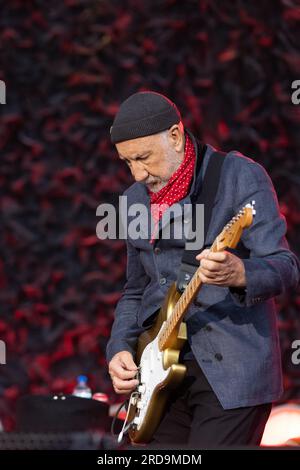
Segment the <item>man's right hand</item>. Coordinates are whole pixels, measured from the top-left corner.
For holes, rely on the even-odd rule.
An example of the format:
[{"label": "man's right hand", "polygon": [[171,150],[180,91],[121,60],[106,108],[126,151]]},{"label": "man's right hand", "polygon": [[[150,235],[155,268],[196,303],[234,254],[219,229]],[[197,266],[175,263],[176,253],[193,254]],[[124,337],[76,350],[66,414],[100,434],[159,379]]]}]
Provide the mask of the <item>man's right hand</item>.
[{"label": "man's right hand", "polygon": [[138,380],[135,379],[136,374],[138,369],[134,361],[131,353],[127,351],[121,351],[113,356],[113,357],[109,363],[109,373],[111,377],[114,389],[117,394],[129,394],[135,389],[138,384]]}]

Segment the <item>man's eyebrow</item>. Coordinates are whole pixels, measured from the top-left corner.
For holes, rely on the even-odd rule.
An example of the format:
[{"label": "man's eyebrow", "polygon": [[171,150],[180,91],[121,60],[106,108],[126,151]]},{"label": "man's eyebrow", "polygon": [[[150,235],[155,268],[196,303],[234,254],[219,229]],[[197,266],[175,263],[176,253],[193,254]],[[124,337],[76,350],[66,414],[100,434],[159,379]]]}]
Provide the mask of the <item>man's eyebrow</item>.
[{"label": "man's eyebrow", "polygon": [[[147,155],[149,155],[153,152],[151,151],[147,151],[141,154],[137,154],[132,157],[131,160],[135,160],[135,159],[143,157]],[[128,158],[119,154],[119,156],[121,159],[128,160]]]}]

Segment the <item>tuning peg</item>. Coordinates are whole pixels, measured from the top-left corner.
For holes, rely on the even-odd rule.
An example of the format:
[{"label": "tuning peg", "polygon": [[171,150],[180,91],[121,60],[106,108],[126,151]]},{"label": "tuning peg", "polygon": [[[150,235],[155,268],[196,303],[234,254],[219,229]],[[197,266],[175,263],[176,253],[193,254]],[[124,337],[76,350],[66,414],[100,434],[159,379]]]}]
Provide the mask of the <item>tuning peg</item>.
[{"label": "tuning peg", "polygon": [[253,217],[256,213],[256,210],[254,209],[255,201],[256,200],[252,200],[252,202],[245,205],[247,206],[244,206],[252,209],[252,211]]},{"label": "tuning peg", "polygon": [[253,208],[254,204],[255,206],[255,202],[254,199],[251,203],[247,203],[245,206],[245,207],[252,208]]}]

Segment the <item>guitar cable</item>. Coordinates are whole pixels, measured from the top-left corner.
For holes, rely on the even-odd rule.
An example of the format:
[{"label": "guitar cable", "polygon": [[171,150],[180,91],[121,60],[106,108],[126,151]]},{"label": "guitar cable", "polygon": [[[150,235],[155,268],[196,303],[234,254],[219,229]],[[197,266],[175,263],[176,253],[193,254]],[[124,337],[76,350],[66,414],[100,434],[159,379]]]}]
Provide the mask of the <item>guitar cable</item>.
[{"label": "guitar cable", "polygon": [[111,425],[111,435],[117,439],[118,434],[114,432],[115,427],[116,423],[116,421],[118,418],[118,416],[123,407],[126,406],[126,403],[130,404],[129,403],[129,399],[127,399],[122,403],[121,403],[116,412],[113,418]]},{"label": "guitar cable", "polygon": [[[132,423],[127,423],[129,415],[130,410],[131,402],[138,397],[138,393],[137,392],[133,392],[130,397],[130,399],[126,399],[119,407],[113,419],[111,427],[111,433],[113,437],[117,438],[117,442],[120,444],[122,442],[124,435],[128,430],[131,424]],[[126,416],[121,430],[119,434],[115,433],[114,430],[116,422],[116,420],[121,410],[125,405],[126,407],[126,403],[128,403],[128,406]]]},{"label": "guitar cable", "polygon": [[[125,433],[127,433],[128,430],[131,424],[131,422],[127,424],[128,419],[131,405],[134,400],[136,401],[139,397],[138,386],[137,386],[135,391],[133,391],[129,399],[126,399],[119,407],[112,421],[111,428],[111,433],[113,437],[117,438],[117,443],[121,443]],[[116,423],[116,420],[121,410],[125,405],[126,408],[126,404],[128,404],[126,416],[120,433],[118,434],[114,432],[114,428]],[[141,366],[138,366],[137,371],[136,377],[140,384],[140,372]]]}]

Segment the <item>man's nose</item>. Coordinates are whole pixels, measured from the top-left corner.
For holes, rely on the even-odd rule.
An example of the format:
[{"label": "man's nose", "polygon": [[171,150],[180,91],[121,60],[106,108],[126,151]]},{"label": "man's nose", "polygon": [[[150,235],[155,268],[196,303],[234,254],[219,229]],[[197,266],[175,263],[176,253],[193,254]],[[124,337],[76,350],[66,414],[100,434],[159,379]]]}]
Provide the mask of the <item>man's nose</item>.
[{"label": "man's nose", "polygon": [[141,182],[147,179],[148,175],[148,173],[146,169],[138,162],[136,162],[132,164],[131,171],[134,178],[136,182]]}]

